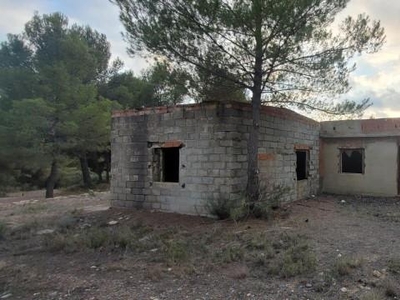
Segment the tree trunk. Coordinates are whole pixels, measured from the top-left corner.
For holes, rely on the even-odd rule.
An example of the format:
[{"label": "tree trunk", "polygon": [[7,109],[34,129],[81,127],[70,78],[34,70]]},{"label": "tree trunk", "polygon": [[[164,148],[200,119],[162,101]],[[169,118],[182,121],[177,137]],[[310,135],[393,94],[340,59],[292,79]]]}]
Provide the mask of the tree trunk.
[{"label": "tree trunk", "polygon": [[54,159],[51,166],[51,169],[50,174],[46,180],[46,193],[45,197],[48,198],[53,198],[54,196],[54,188],[57,180],[58,174],[58,166],[56,161]]},{"label": "tree trunk", "polygon": [[106,182],[109,183],[110,181],[109,170],[107,167],[106,172]]},{"label": "tree trunk", "polygon": [[105,158],[105,164],[106,178],[106,182],[109,183],[110,181],[110,173],[111,157],[111,152],[107,152],[109,153],[106,153]]},{"label": "tree trunk", "polygon": [[260,114],[261,105],[262,83],[263,76],[262,73],[263,56],[262,39],[262,30],[261,5],[260,1],[255,1],[253,7],[255,18],[255,39],[256,43],[255,47],[256,53],[254,71],[253,87],[252,92],[253,92],[251,104],[252,106],[252,125],[250,129],[248,144],[248,180],[246,189],[248,200],[251,204],[259,200],[259,181],[258,158],[259,132]]},{"label": "tree trunk", "polygon": [[102,171],[97,172],[98,180],[99,183],[103,182],[102,176],[102,172],[104,171],[100,170]]},{"label": "tree trunk", "polygon": [[80,161],[81,168],[82,174],[82,176],[84,187],[89,188],[93,185],[92,184],[88,164],[86,153],[84,153],[79,157]]},{"label": "tree trunk", "polygon": [[261,92],[257,93],[253,92],[252,103],[252,116],[253,122],[250,131],[249,139],[248,144],[248,172],[247,193],[250,202],[254,202],[258,201],[259,197],[259,181],[258,158],[259,132],[260,113],[261,103]]}]

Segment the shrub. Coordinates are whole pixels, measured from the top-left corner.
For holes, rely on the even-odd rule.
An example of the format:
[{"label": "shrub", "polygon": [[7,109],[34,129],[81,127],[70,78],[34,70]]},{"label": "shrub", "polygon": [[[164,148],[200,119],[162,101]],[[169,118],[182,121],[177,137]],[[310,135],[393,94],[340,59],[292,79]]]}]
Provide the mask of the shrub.
[{"label": "shrub", "polygon": [[245,196],[237,200],[232,200],[225,198],[212,199],[208,200],[205,206],[206,209],[209,214],[215,216],[219,219],[231,219],[237,221],[245,218],[251,215],[257,218],[265,219],[269,219],[273,216],[273,211],[279,207],[283,196],[287,193],[289,189],[280,185],[274,185],[269,191],[265,186],[259,186],[259,197],[257,201],[250,200],[249,197]]},{"label": "shrub", "polygon": [[3,240],[5,237],[7,229],[7,225],[4,222],[0,221],[0,240]]},{"label": "shrub", "polygon": [[259,199],[254,202],[248,202],[249,208],[250,206],[250,211],[253,216],[257,218],[266,219],[270,219],[272,216],[274,210],[280,207],[282,200],[284,196],[290,189],[281,185],[273,185],[271,189],[267,189],[266,186],[261,185],[259,189]]},{"label": "shrub", "polygon": [[397,282],[396,282],[392,279],[386,278],[382,283],[382,287],[384,292],[386,296],[391,298],[395,298],[400,296],[400,289]]},{"label": "shrub", "polygon": [[226,198],[219,198],[215,199],[210,199],[206,202],[205,207],[206,211],[211,215],[216,217],[221,220],[227,219],[231,218],[231,214],[233,209],[237,206],[237,203],[233,201]]},{"label": "shrub", "polygon": [[359,299],[364,300],[380,300],[385,299],[385,298],[384,294],[380,291],[373,291],[364,295]]},{"label": "shrub", "polygon": [[400,258],[396,257],[397,258],[393,258],[389,259],[388,264],[388,270],[393,273],[400,274]]},{"label": "shrub", "polygon": [[15,239],[19,239],[21,240],[30,238],[34,233],[36,233],[39,228],[44,226],[43,222],[40,222],[36,219],[33,220],[23,224],[22,225],[15,228],[10,231],[10,235],[14,237]]},{"label": "shrub", "polygon": [[44,236],[44,240],[43,243],[45,247],[46,248],[50,251],[53,252],[57,252],[62,251],[66,253],[71,253],[79,251],[83,246],[83,245],[79,243],[79,237],[75,235],[70,234],[66,234],[56,233],[52,235],[48,235]]},{"label": "shrub", "polygon": [[166,255],[166,258],[169,263],[178,263],[186,261],[189,257],[188,244],[180,240],[168,240],[167,242],[166,240],[164,247],[164,251]]},{"label": "shrub", "polygon": [[298,235],[293,235],[283,234],[279,240],[272,244],[277,253],[275,258],[267,266],[267,272],[271,274],[278,275],[284,278],[292,277],[297,275],[304,274],[314,271],[316,266],[316,257],[305,237]]},{"label": "shrub", "polygon": [[333,268],[333,273],[339,276],[343,276],[348,275],[350,274],[352,269],[355,269],[359,267],[363,264],[363,259],[358,257],[339,257],[335,262]]},{"label": "shrub", "polygon": [[222,251],[217,252],[215,258],[219,261],[223,263],[227,263],[243,261],[245,253],[244,248],[239,245],[234,244],[232,245],[228,245],[221,250]]}]

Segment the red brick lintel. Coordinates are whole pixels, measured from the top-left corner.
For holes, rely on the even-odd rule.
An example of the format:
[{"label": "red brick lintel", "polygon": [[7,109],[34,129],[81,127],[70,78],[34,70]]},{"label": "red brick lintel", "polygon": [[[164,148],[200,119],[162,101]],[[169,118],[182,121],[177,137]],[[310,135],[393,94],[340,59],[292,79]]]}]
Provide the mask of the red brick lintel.
[{"label": "red brick lintel", "polygon": [[305,144],[295,144],[294,147],[295,150],[308,150],[312,149],[312,146]]},{"label": "red brick lintel", "polygon": [[164,142],[161,146],[163,148],[179,148],[184,146],[183,142],[178,140],[172,140]]}]

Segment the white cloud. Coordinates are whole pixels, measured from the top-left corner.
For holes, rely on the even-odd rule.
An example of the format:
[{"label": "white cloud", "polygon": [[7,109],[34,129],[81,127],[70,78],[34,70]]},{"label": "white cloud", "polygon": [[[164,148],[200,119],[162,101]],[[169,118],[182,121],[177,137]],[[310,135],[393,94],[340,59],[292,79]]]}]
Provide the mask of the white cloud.
[{"label": "white cloud", "polygon": [[[349,15],[355,16],[361,13],[366,13],[373,19],[381,20],[381,24],[385,29],[387,41],[381,51],[375,54],[356,57],[355,61],[358,66],[358,70],[352,74],[351,79],[353,90],[346,96],[351,99],[361,99],[370,97],[376,104],[365,113],[367,118],[371,113],[378,117],[395,116],[400,116],[400,58],[400,35],[398,31],[400,27],[400,20],[398,16],[400,11],[400,1],[386,0],[352,0],[344,11],[340,14],[339,18]],[[34,11],[38,11],[40,14],[60,11],[69,17],[71,23],[76,23],[88,25],[102,33],[106,34],[108,39],[111,44],[112,58],[120,57],[125,63],[125,69],[131,69],[137,74],[150,64],[140,57],[130,58],[126,52],[127,43],[122,38],[121,33],[124,29],[119,19],[119,12],[117,7],[106,0],[66,0],[20,0],[16,1],[6,0],[0,0],[1,15],[0,22],[0,40],[4,40],[7,33],[21,33],[25,23],[32,18]]]},{"label": "white cloud", "polygon": [[380,51],[374,54],[366,54],[360,57],[355,58],[358,68],[356,72],[351,75],[351,82],[353,89],[348,93],[347,97],[355,100],[357,99],[370,98],[375,104],[365,112],[364,117],[368,117],[372,115],[375,117],[400,117],[400,36],[397,31],[400,26],[400,20],[397,15],[400,11],[400,2],[389,0],[352,0],[343,12],[340,17],[347,15],[355,16],[361,13],[366,13],[373,20],[381,20],[381,25],[385,28],[386,42]]},{"label": "white cloud", "polygon": [[4,40],[7,33],[19,33],[24,29],[24,24],[32,18],[34,11],[38,10],[45,11],[44,1],[32,1],[26,0],[16,1],[0,0],[1,15],[0,22],[0,39]]},{"label": "white cloud", "polygon": [[16,1],[0,0],[0,4],[2,17],[0,19],[0,40],[6,40],[6,33],[22,33],[25,23],[31,19],[36,10],[39,14],[48,13],[59,11],[69,17],[70,24],[75,23],[83,25],[88,25],[100,32],[106,34],[107,38],[111,45],[112,59],[119,57],[125,64],[125,69],[130,69],[139,75],[139,72],[150,65],[145,60],[139,57],[129,57],[126,51],[127,43],[123,41],[121,34],[124,30],[123,26],[119,20],[119,12],[117,7],[106,0],[93,0],[89,1],[73,0],[66,1],[56,0],[22,0]]}]

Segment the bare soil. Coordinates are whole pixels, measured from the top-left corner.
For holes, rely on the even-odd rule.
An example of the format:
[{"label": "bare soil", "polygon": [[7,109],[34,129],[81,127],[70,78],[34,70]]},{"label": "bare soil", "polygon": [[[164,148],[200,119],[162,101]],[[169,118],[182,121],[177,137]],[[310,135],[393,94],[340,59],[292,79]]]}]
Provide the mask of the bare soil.
[{"label": "bare soil", "polygon": [[[295,202],[277,211],[273,220],[250,220],[239,222],[215,220],[201,217],[148,211],[109,209],[109,192],[63,196],[58,193],[55,199],[43,199],[43,192],[14,193],[0,200],[0,299],[218,299],[400,299],[400,201],[396,198],[376,198],[325,196]],[[316,268],[293,276],[284,276],[280,273],[273,273],[264,253],[273,249],[273,257],[279,258],[279,244],[285,236],[304,237],[316,258]],[[129,239],[123,236],[106,243],[101,239],[105,231],[115,235],[127,230]],[[93,233],[99,234],[101,240],[97,245],[93,239]],[[349,263],[342,273],[339,263],[344,261]],[[85,234],[91,234],[91,242],[86,244]],[[1,223],[5,228],[1,234]]]}]

